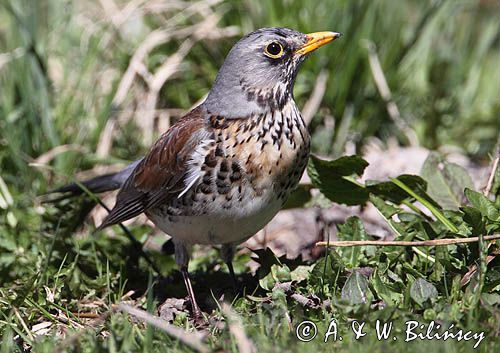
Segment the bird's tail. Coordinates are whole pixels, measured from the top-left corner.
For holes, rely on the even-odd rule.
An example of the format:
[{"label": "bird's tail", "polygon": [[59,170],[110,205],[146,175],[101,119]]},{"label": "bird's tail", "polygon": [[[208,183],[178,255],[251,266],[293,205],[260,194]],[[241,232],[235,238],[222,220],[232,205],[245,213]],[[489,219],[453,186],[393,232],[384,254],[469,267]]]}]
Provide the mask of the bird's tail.
[{"label": "bird's tail", "polygon": [[88,190],[93,193],[100,193],[115,190],[121,188],[121,187],[132,173],[135,168],[140,161],[138,160],[129,165],[119,172],[102,175],[79,183],[72,183],[62,187],[50,191],[49,194],[59,193],[64,195],[56,199],[50,200],[51,202],[56,201],[70,197],[81,195]]},{"label": "bird's tail", "polygon": [[[102,175],[79,183],[72,183],[53,190],[49,193],[59,193],[70,194],[70,196],[76,196],[81,194],[85,192],[84,188],[92,192],[93,193],[100,193],[115,190],[120,188],[121,184],[115,180],[119,173],[114,173]],[[82,186],[85,188],[80,187]]]},{"label": "bird's tail", "polygon": [[[137,160],[118,172],[99,176],[82,182],[69,184],[51,191],[47,194],[53,194],[57,193],[62,195],[55,198],[42,200],[45,203],[55,203],[62,200],[83,194],[87,192],[98,193],[115,190],[121,188],[132,174],[134,170],[141,160]],[[144,251],[142,247],[142,243],[137,240],[130,232],[130,231],[121,224],[120,226],[131,242],[135,251],[143,256],[144,258],[157,273],[161,275],[161,271]],[[74,230],[83,220],[83,219],[92,209],[96,203],[90,205],[86,205],[84,210],[79,214],[84,216],[71,222]],[[172,249],[172,243],[169,239],[170,244],[164,245],[165,249]],[[104,204],[98,201],[103,207],[110,211]],[[102,226],[96,230],[102,229]]]}]

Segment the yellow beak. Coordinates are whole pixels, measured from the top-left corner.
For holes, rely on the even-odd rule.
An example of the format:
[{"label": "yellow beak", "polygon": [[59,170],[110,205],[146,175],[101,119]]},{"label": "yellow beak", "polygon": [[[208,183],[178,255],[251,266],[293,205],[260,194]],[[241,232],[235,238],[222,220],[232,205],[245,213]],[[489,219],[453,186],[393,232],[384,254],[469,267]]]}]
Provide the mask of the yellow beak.
[{"label": "yellow beak", "polygon": [[332,32],[316,32],[307,34],[307,42],[296,51],[296,53],[301,55],[309,53],[326,44],[342,36],[342,33]]}]

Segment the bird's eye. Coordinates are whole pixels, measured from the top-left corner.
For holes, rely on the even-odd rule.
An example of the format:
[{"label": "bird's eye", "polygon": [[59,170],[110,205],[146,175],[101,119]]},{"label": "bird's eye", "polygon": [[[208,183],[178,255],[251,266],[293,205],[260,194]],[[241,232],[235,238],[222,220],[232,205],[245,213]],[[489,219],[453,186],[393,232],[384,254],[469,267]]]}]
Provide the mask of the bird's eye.
[{"label": "bird's eye", "polygon": [[283,52],[283,48],[281,44],[277,42],[272,42],[268,44],[265,49],[265,55],[266,55],[271,58],[278,58],[282,56]]}]

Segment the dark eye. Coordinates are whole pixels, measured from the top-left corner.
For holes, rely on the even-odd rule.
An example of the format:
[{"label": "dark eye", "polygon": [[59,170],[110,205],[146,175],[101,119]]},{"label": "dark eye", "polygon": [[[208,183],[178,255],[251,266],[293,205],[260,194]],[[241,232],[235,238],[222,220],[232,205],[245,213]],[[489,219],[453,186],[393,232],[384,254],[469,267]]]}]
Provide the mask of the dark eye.
[{"label": "dark eye", "polygon": [[265,55],[272,58],[279,58],[283,53],[283,48],[281,44],[277,42],[272,42],[268,44],[265,49]]}]

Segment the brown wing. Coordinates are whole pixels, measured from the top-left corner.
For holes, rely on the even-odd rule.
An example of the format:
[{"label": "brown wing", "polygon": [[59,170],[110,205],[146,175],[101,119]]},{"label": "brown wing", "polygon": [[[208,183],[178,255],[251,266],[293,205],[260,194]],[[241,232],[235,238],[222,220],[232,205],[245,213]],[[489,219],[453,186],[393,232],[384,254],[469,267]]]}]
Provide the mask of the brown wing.
[{"label": "brown wing", "polygon": [[99,229],[127,220],[136,216],[166,200],[183,187],[187,164],[191,154],[206,135],[204,127],[204,111],[203,107],[197,107],[182,118],[161,136],[153,146],[143,160],[139,163],[118,193],[115,206],[100,226]]}]

